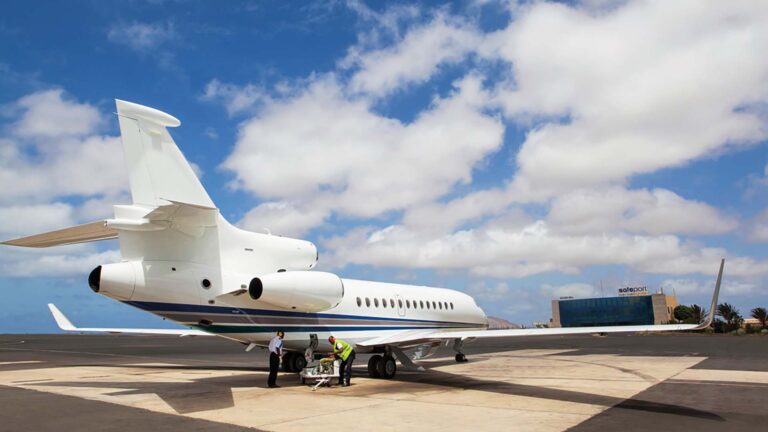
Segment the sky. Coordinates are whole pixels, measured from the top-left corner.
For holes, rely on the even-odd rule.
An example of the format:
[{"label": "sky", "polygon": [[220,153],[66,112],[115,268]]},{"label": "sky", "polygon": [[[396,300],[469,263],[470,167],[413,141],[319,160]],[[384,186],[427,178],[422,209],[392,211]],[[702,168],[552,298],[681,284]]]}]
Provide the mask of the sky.
[{"label": "sky", "polygon": [[[722,297],[747,316],[751,308],[768,305],[768,151],[768,1],[539,1],[401,2],[325,1],[310,2],[86,1],[28,3],[12,0],[3,3],[0,29],[0,238],[9,239],[112,217],[112,205],[131,203],[113,101],[118,98],[154,107],[181,119],[181,126],[170,131],[224,217],[241,228],[312,240],[320,250],[318,269],[352,278],[454,288],[471,294],[488,314],[526,325],[550,320],[552,298],[614,296],[618,287],[642,285],[676,295],[681,303],[708,305],[721,256],[727,259]],[[48,249],[0,248],[0,333],[57,332],[45,304],[53,301],[79,326],[169,327],[173,324],[90,292],[86,275],[97,265],[121,260],[116,240]]]}]

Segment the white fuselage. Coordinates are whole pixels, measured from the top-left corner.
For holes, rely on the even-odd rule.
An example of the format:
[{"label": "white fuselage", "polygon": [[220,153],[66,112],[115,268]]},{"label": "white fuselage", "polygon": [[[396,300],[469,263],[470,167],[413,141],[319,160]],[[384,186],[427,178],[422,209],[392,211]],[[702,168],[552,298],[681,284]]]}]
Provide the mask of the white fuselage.
[{"label": "white fuselage", "polygon": [[187,326],[191,326],[240,342],[266,346],[277,330],[284,330],[286,349],[301,350],[307,347],[313,334],[318,338],[318,349],[328,349],[327,338],[332,335],[352,343],[398,333],[431,330],[460,330],[483,329],[487,328],[487,318],[471,297],[456,290],[346,279],[340,280],[342,294],[325,309],[320,309],[311,302],[299,302],[299,307],[279,307],[264,301],[252,299],[245,290],[252,278],[266,274],[291,276],[295,272],[321,274],[307,271],[315,266],[317,258],[316,248],[309,242],[244,231],[234,227],[219,216],[199,236],[192,236],[175,230],[120,232],[121,250],[126,261],[104,266],[100,293]]}]

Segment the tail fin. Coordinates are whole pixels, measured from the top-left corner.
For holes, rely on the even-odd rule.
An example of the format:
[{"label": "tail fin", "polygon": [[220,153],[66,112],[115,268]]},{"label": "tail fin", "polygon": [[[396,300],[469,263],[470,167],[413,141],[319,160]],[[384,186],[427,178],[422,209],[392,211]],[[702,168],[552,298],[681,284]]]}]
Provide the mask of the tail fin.
[{"label": "tail fin", "polygon": [[153,206],[167,205],[171,201],[211,208],[215,206],[187,161],[171,137],[166,128],[180,126],[180,121],[174,117],[158,110],[144,106],[116,99],[117,111],[126,160],[129,170],[131,192],[134,204]]}]

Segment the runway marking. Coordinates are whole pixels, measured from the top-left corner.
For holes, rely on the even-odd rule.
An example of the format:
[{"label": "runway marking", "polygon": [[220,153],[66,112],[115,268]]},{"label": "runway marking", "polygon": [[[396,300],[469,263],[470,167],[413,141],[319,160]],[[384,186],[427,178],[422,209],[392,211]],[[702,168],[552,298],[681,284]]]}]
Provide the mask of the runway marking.
[{"label": "runway marking", "polygon": [[28,361],[14,361],[4,362],[0,362],[0,366],[7,365],[27,364],[41,363],[43,362],[35,360],[32,360]]},{"label": "runway marking", "polygon": [[695,381],[723,382],[738,383],[763,384],[768,384],[768,372],[750,371],[726,370],[692,369],[688,369],[674,376],[674,380]]},{"label": "runway marking", "polygon": [[[0,384],[112,403],[166,413],[275,431],[325,431],[340,412],[347,418],[367,419],[355,423],[358,430],[400,430],[407,427],[453,430],[507,430],[512,423],[520,431],[561,431],[580,423],[648,388],[656,382],[684,375],[685,371],[702,361],[704,357],[665,357],[597,355],[569,356],[570,350],[521,350],[492,354],[473,355],[469,363],[457,364],[446,358],[430,359],[423,362],[430,370],[425,373],[403,373],[395,380],[354,379],[352,387],[312,390],[298,384],[290,373],[279,376],[280,389],[265,389],[266,372],[262,370],[230,370],[161,362],[108,365],[29,368],[0,373]],[[364,373],[365,365],[359,364],[356,373]],[[50,381],[38,381],[42,377]]]}]

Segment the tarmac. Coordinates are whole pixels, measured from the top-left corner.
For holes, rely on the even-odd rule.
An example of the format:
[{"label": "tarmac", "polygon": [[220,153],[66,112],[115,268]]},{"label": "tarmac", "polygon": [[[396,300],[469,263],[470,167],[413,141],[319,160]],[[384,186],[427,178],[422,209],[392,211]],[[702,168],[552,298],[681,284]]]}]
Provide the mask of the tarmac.
[{"label": "tarmac", "polygon": [[114,431],[141,428],[156,431],[240,431],[244,430],[305,431],[340,429],[362,431],[399,430],[510,430],[521,431],[692,430],[701,431],[751,430],[768,421],[768,336],[676,335],[631,335],[507,338],[465,344],[469,363],[456,363],[449,348],[422,362],[427,372],[399,370],[394,380],[370,379],[366,373],[367,355],[358,355],[351,386],[313,389],[301,384],[296,374],[280,373],[278,389],[266,389],[267,357],[263,349],[245,353],[241,345],[224,339],[102,335],[0,335],[0,431]]}]

